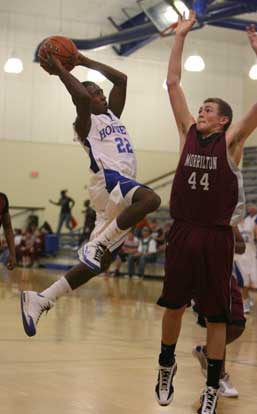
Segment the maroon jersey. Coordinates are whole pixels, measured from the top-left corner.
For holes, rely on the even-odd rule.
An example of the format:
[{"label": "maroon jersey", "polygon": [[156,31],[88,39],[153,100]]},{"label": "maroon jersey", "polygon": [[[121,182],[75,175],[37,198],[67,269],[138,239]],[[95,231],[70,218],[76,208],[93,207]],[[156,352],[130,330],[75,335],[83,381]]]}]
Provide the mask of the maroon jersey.
[{"label": "maroon jersey", "polygon": [[8,213],[9,209],[9,204],[7,196],[3,193],[0,193],[0,226],[1,228],[2,220],[3,216],[7,213]]},{"label": "maroon jersey", "polygon": [[174,219],[196,224],[209,226],[224,225],[233,225],[242,218],[244,202],[244,196],[242,188],[242,176],[238,168],[228,157],[225,137],[225,133],[216,133],[207,138],[201,138],[194,123],[189,130],[184,148],[178,165],[173,184],[170,201],[170,211],[171,215]]}]

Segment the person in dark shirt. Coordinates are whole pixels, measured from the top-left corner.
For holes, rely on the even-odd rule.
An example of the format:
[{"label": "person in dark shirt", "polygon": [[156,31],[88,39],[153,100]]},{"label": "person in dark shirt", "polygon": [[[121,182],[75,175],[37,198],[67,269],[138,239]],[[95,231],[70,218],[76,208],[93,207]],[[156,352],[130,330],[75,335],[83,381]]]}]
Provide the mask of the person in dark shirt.
[{"label": "person in dark shirt", "polygon": [[52,204],[56,205],[61,206],[59,217],[59,220],[56,233],[59,234],[63,225],[64,224],[70,231],[72,230],[71,221],[71,210],[74,205],[75,205],[75,201],[71,198],[67,196],[67,190],[62,190],[60,194],[60,198],[58,202],[55,202],[50,199],[49,202]]},{"label": "person in dark shirt", "polygon": [[84,213],[85,214],[83,230],[83,241],[85,240],[89,240],[91,234],[95,226],[96,216],[96,212],[90,205],[90,200],[88,199],[89,200],[85,200],[84,205],[85,208]]},{"label": "person in dark shirt", "polygon": [[[196,120],[190,112],[180,83],[182,55],[185,39],[196,21],[195,12],[191,10],[187,20],[184,14],[177,25],[168,68],[167,83],[170,102],[174,115],[180,140],[180,158],[172,186],[170,202],[170,212],[174,222],[168,235],[165,262],[165,276],[162,294],[158,301],[159,305],[165,308],[162,324],[161,352],[159,356],[159,370],[155,394],[159,405],[167,405],[171,403],[174,394],[173,379],[177,370],[175,351],[181,328],[182,318],[185,310],[194,294],[199,307],[199,312],[205,315],[207,327],[207,355],[208,361],[206,386],[202,394],[199,414],[215,414],[219,392],[219,382],[221,374],[226,340],[226,328],[231,319],[230,297],[231,293],[231,281],[234,247],[233,226],[237,225],[243,215],[244,197],[241,172],[237,167],[241,158],[245,141],[257,127],[257,103],[255,103],[240,121],[231,126],[233,112],[229,104],[220,98],[208,98],[202,103]],[[246,29],[253,50],[257,56],[257,36],[255,26]]]},{"label": "person in dark shirt", "polygon": [[9,251],[9,255],[5,264],[8,269],[8,270],[12,270],[15,268],[16,264],[16,258],[14,241],[14,237],[9,210],[9,202],[7,197],[4,193],[0,193],[0,228],[2,224],[3,226],[4,232],[8,247]]}]

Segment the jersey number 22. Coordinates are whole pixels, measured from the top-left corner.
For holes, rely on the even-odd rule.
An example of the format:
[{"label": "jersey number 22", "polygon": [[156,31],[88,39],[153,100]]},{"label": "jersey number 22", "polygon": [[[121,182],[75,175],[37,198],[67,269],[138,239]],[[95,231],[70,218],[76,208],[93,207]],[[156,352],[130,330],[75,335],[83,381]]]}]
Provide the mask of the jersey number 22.
[{"label": "jersey number 22", "polygon": [[117,137],[116,136],[115,141],[117,144],[117,148],[119,153],[133,153],[133,150],[128,139],[126,138]]}]

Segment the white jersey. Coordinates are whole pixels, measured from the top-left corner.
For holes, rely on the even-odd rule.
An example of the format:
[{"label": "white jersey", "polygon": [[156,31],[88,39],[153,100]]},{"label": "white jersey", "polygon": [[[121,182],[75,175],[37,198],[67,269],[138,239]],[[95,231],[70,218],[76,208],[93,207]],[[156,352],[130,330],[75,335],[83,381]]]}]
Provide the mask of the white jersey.
[{"label": "white jersey", "polygon": [[238,224],[238,228],[245,242],[246,248],[245,253],[241,255],[235,254],[235,260],[237,264],[239,264],[242,274],[244,281],[244,285],[247,287],[252,287],[257,288],[257,269],[256,252],[256,248],[254,238],[254,230],[256,225],[255,221],[255,217],[248,216]]},{"label": "white jersey", "polygon": [[245,219],[238,224],[238,228],[246,244],[247,243],[248,243],[255,248],[255,233],[254,231],[256,227],[256,221],[255,223],[256,217],[252,217],[248,215]]},{"label": "white jersey", "polygon": [[91,114],[91,127],[87,137],[78,137],[76,134],[76,139],[79,141],[90,157],[90,169],[95,174],[104,170],[114,170],[129,178],[136,178],[136,159],[132,143],[125,126],[122,123],[119,118],[114,115],[109,109],[107,113],[98,115]]}]

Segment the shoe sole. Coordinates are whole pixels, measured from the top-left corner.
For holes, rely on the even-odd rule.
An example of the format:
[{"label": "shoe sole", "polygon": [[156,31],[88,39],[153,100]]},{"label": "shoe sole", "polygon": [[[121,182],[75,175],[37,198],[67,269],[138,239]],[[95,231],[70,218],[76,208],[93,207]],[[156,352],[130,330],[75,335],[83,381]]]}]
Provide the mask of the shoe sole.
[{"label": "shoe sole", "polygon": [[[165,403],[161,403],[158,397],[158,395],[156,391],[155,392],[155,396],[157,401],[160,406],[166,406],[170,405],[173,400],[174,396],[174,387],[173,387],[173,391],[169,399]],[[175,367],[172,379],[172,385],[173,385],[173,381],[175,374],[176,376],[177,370],[177,364],[176,367]]]},{"label": "shoe sole", "polygon": [[25,315],[24,306],[26,302],[26,293],[23,291],[21,291],[21,306],[22,320],[25,333],[30,337],[34,336],[36,334],[36,330],[33,322],[31,317],[29,317],[30,319],[30,324],[28,324],[27,320]]},{"label": "shoe sole", "polygon": [[170,399],[166,401],[168,402],[162,403],[160,402],[158,398],[157,393],[155,393],[155,396],[157,401],[160,406],[166,406],[170,405],[173,400],[174,394],[174,390],[173,393],[170,398]]}]

